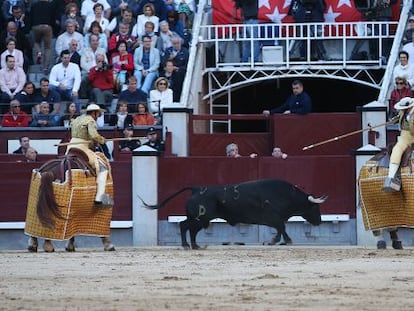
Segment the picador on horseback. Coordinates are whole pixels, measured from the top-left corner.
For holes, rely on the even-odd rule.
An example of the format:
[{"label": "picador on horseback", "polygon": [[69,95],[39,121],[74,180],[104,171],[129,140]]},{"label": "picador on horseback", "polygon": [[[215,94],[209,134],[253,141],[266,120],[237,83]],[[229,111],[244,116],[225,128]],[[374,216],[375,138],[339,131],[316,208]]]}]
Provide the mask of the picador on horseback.
[{"label": "picador on horseback", "polygon": [[71,131],[72,137],[66,153],[73,148],[80,149],[87,154],[91,166],[95,169],[97,178],[97,189],[95,199],[95,206],[100,207],[108,206],[112,207],[113,203],[113,198],[107,194],[105,194],[105,188],[108,172],[108,167],[96,153],[90,149],[90,144],[100,143],[101,144],[105,143],[105,138],[98,133],[96,121],[104,110],[95,104],[89,104],[86,109],[86,114],[76,118],[71,124]]},{"label": "picador on horseback", "polygon": [[398,122],[400,127],[401,132],[398,141],[392,150],[389,166],[388,177],[384,180],[383,190],[386,192],[393,192],[400,191],[401,187],[401,180],[396,177],[397,172],[400,166],[402,156],[409,146],[414,143],[414,99],[410,97],[405,97],[398,102],[394,107],[397,110],[399,110],[398,116],[395,117],[395,122]]},{"label": "picador on horseback", "polygon": [[98,133],[96,121],[103,110],[97,104],[89,104],[86,109],[85,114],[72,121],[72,138],[69,144],[62,144],[69,146],[65,155],[46,162],[40,168],[32,170],[32,175],[26,214],[25,233],[30,236],[28,250],[35,253],[38,248],[38,238],[45,238],[44,247],[45,252],[53,252],[54,248],[51,240],[68,240],[65,251],[75,251],[74,239],[75,235],[92,235],[100,237],[106,251],[111,251],[115,249],[109,238],[110,232],[110,224],[112,216],[112,208],[114,204],[113,195],[113,183],[110,163],[103,153],[94,151],[88,148],[96,143],[105,143],[105,138]]}]

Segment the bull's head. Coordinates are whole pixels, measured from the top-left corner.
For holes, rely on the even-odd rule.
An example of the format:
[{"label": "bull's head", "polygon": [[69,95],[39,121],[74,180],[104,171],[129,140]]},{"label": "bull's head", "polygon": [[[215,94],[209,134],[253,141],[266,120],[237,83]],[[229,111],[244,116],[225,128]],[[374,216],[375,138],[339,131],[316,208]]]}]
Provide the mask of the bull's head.
[{"label": "bull's head", "polygon": [[322,196],[318,198],[314,198],[312,195],[308,195],[308,200],[311,204],[306,208],[305,209],[303,216],[307,221],[313,225],[319,225],[321,222],[321,216],[319,204],[324,203],[328,197],[327,195]]}]

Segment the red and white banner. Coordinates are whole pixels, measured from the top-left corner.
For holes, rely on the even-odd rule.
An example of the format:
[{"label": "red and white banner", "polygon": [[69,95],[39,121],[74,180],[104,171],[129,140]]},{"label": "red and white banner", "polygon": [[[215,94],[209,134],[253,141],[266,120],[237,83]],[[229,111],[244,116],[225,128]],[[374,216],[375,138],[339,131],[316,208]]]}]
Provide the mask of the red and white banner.
[{"label": "red and white banner", "polygon": [[[353,0],[325,0],[327,5],[326,11],[324,12],[325,22],[329,23],[342,22],[353,22],[362,21],[363,19],[361,12],[356,9]],[[291,0],[258,0],[259,12],[259,18],[260,22],[269,23],[294,23],[293,18],[287,14],[290,6]],[[213,10],[213,24],[241,24],[240,14],[241,14],[240,10],[236,9],[234,0],[212,0]],[[393,20],[399,20],[400,5],[398,0],[393,6]]]}]

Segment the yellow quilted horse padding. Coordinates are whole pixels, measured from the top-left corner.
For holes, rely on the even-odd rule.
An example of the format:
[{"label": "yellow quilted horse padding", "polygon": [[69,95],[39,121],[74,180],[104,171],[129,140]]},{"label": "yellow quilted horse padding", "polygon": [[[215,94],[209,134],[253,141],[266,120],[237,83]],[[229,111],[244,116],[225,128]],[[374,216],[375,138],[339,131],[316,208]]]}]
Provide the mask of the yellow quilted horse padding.
[{"label": "yellow quilted horse padding", "polygon": [[[42,225],[37,215],[37,203],[39,195],[39,191],[41,175],[38,171],[33,169],[28,201],[26,216],[25,233],[31,236],[48,239],[57,240],[66,240],[76,235],[83,235],[106,236],[110,236],[110,223],[112,216],[112,208],[98,208],[94,207],[94,200],[96,192],[96,178],[86,171],[81,169],[71,169],[72,180],[71,184],[68,177],[69,171],[66,171],[66,175],[65,182],[61,183],[56,181],[52,183],[56,201],[62,214],[62,218],[53,217],[56,225],[52,228],[48,228]],[[106,187],[106,193],[114,196],[112,175],[109,169]]]}]

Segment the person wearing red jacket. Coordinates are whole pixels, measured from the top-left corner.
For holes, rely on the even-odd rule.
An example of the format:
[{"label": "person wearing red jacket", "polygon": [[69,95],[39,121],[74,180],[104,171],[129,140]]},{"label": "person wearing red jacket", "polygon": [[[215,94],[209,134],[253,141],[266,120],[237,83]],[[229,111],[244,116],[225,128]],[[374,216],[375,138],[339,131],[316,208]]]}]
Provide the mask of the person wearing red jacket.
[{"label": "person wearing red jacket", "polygon": [[95,101],[97,105],[101,106],[106,104],[110,104],[112,100],[114,84],[113,70],[110,67],[104,60],[106,56],[103,54],[96,54],[96,66],[92,67],[89,72],[88,76],[92,87],[91,94],[91,100]]},{"label": "person wearing red jacket", "polygon": [[119,26],[119,32],[117,33],[112,34],[109,39],[108,48],[108,52],[112,53],[117,51],[117,43],[120,41],[125,41],[127,44],[127,51],[131,53],[133,53],[135,49],[139,46],[139,44],[136,37],[130,35],[130,25],[126,23],[121,22]]},{"label": "person wearing red jacket", "polygon": [[398,112],[394,107],[394,105],[402,99],[406,97],[413,97],[413,93],[409,86],[409,85],[406,78],[404,77],[396,77],[395,79],[395,83],[396,87],[391,93],[389,101],[389,108],[388,115],[389,119],[391,119],[398,114]]},{"label": "person wearing red jacket", "polygon": [[126,41],[122,40],[117,42],[117,52],[112,53],[110,59],[110,64],[112,65],[115,76],[117,91],[122,91],[124,85],[129,77],[132,76],[134,68],[133,56],[127,50],[127,45]]},{"label": "person wearing red jacket", "polygon": [[6,113],[3,117],[1,125],[3,126],[1,127],[28,127],[30,119],[29,115],[23,111],[21,111],[20,104],[21,103],[17,100],[15,99],[10,102],[10,111]]}]

